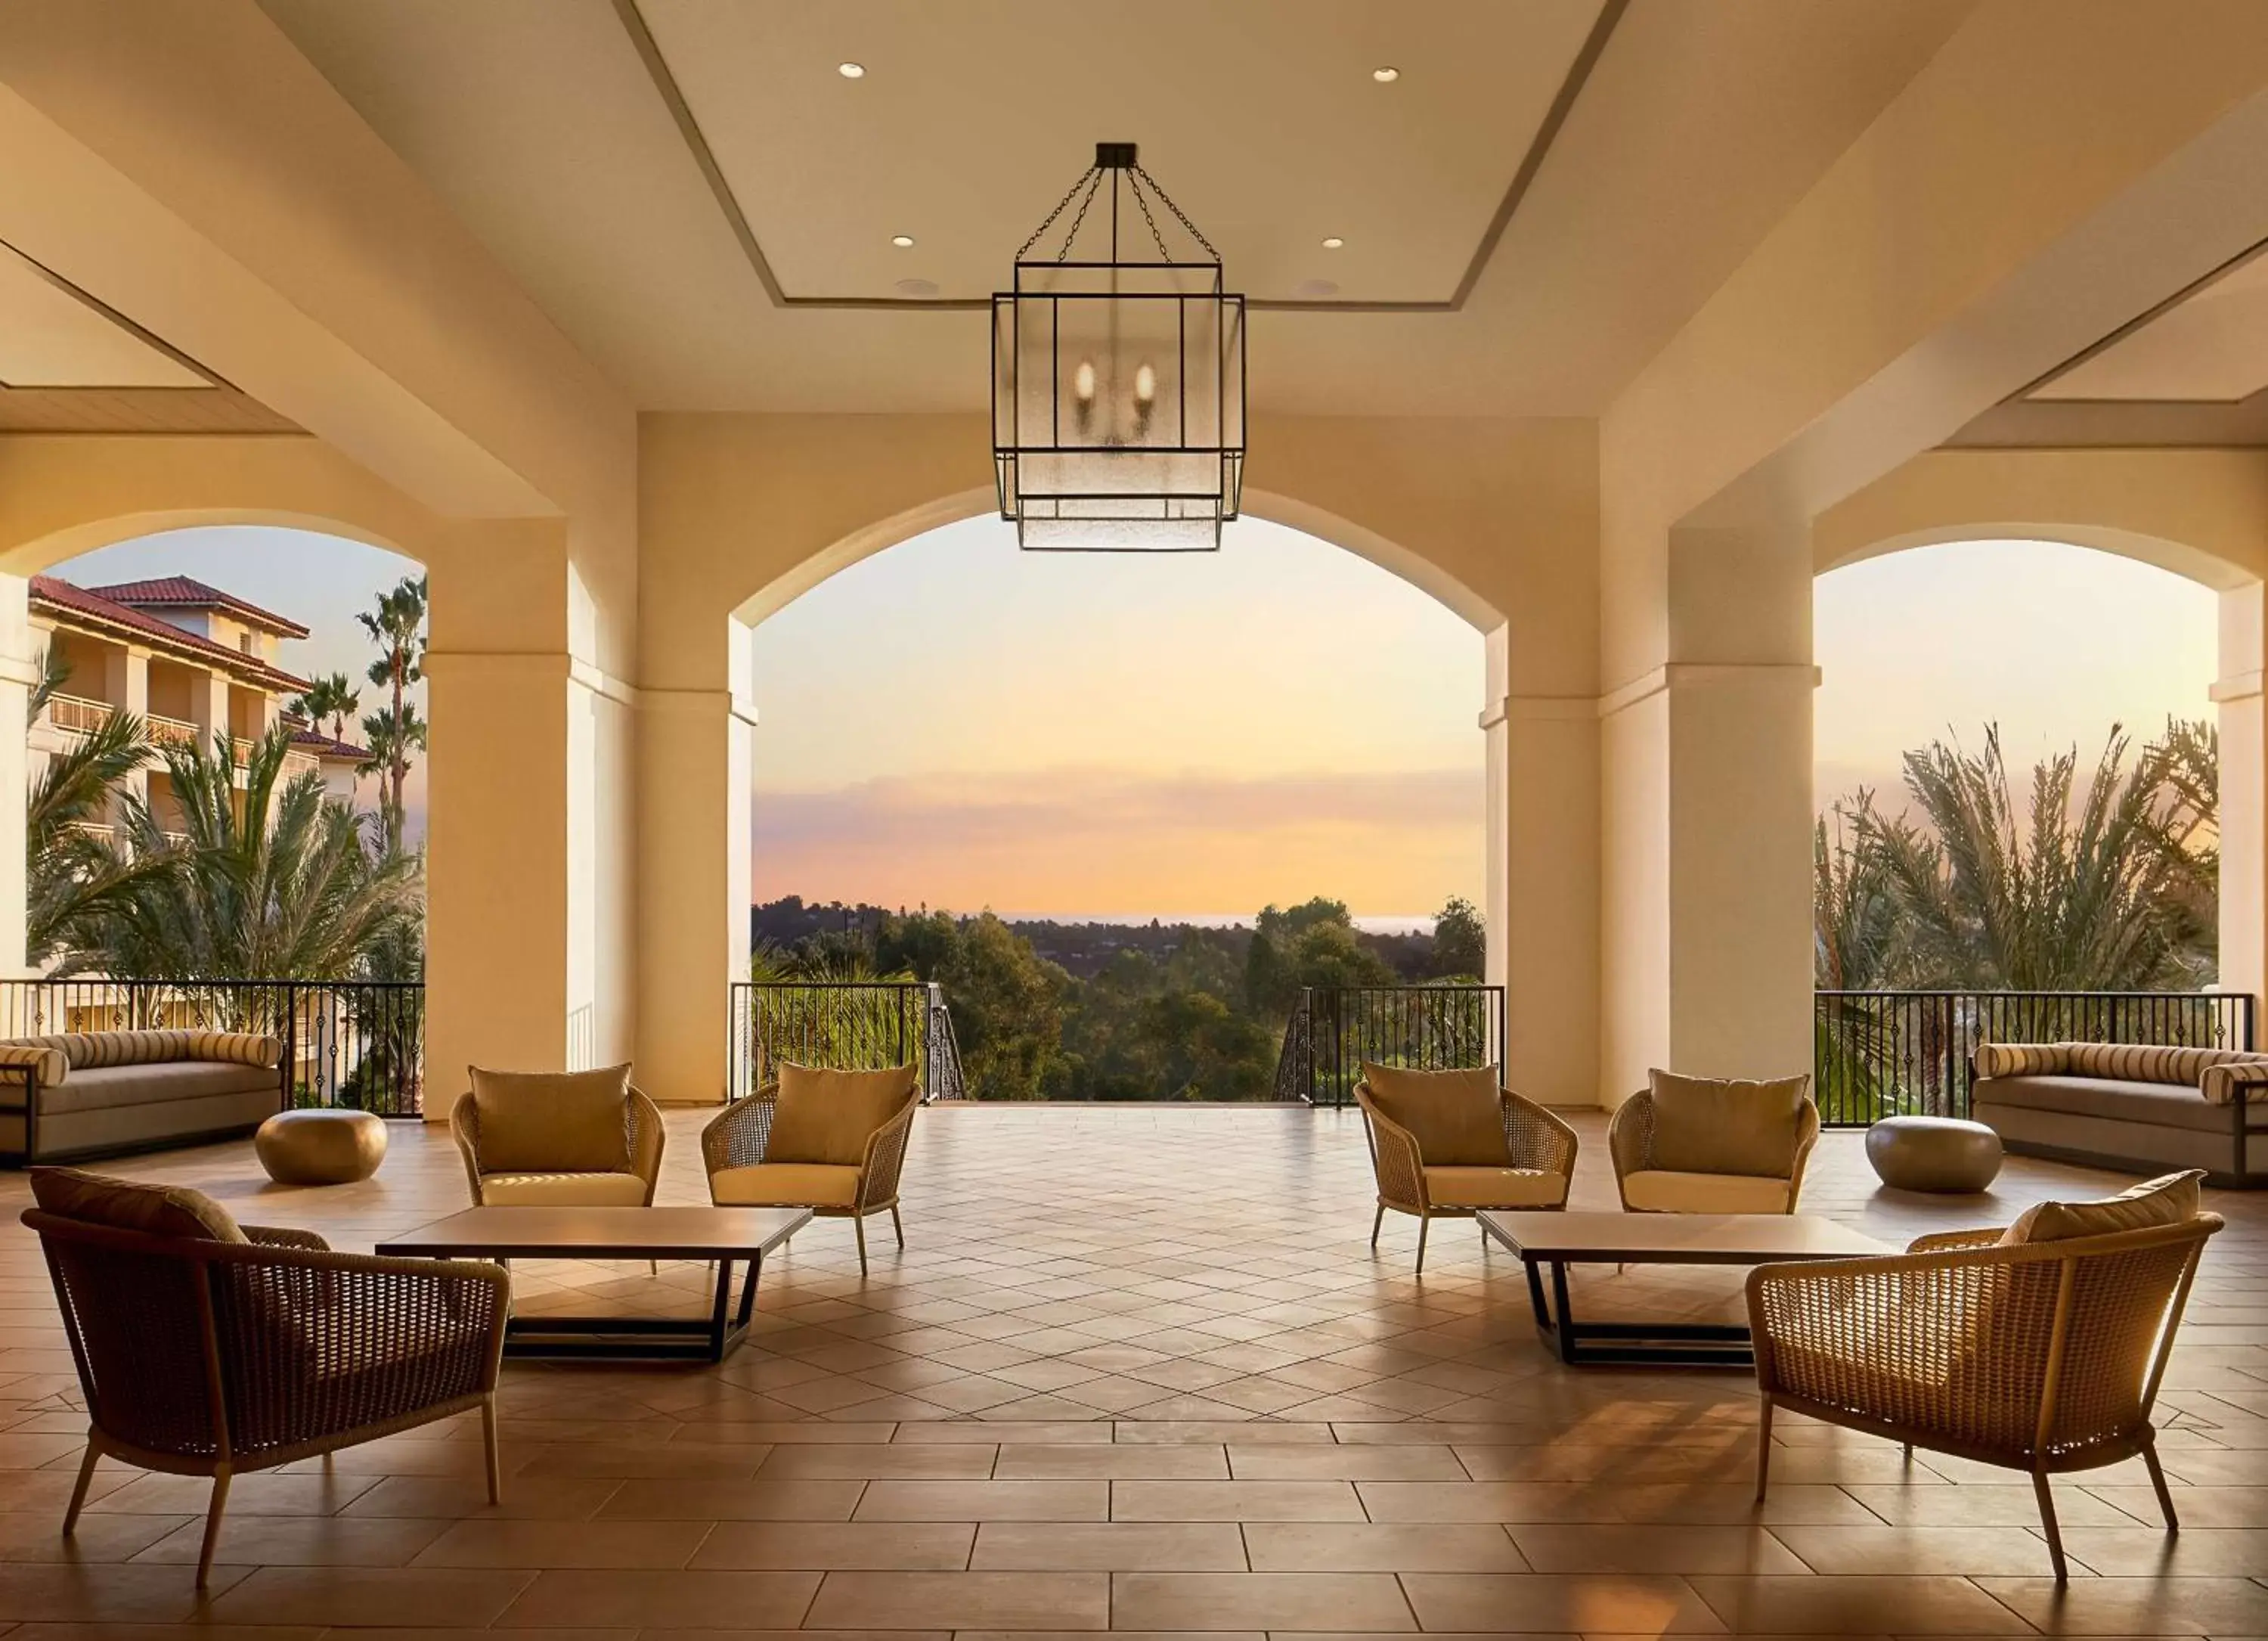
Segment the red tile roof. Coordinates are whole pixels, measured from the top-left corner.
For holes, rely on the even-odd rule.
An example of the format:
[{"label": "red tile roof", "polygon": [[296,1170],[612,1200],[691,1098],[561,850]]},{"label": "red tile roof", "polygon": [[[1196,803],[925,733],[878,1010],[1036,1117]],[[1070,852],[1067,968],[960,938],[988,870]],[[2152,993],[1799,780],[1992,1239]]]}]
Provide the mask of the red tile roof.
[{"label": "red tile roof", "polygon": [[317,728],[307,727],[295,720],[286,719],[291,728],[291,743],[295,748],[313,752],[317,758],[328,761],[350,760],[360,763],[367,760],[370,755],[367,749],[335,737]]},{"label": "red tile roof", "polygon": [[85,590],[114,602],[131,606],[219,610],[253,625],[287,638],[304,639],[310,635],[306,627],[190,577],[175,575],[92,587]]},{"label": "red tile roof", "polygon": [[263,688],[287,694],[305,692],[309,683],[244,653],[212,642],[104,595],[55,577],[31,577],[30,601],[32,606],[129,636],[151,646],[198,662]]}]

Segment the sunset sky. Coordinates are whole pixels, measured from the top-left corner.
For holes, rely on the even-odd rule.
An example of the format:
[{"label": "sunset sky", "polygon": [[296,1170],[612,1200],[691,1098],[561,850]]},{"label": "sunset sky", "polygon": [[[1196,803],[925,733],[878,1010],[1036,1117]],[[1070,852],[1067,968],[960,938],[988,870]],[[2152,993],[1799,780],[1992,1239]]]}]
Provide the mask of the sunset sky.
[{"label": "sunset sky", "polygon": [[[1262,905],[1332,894],[1370,918],[1418,916],[1482,888],[1482,639],[1409,584],[1336,548],[1257,521],[1237,525],[1219,556],[1023,555],[998,521],[976,519],[902,544],[823,583],[756,629],[755,894],[1040,913],[1248,915]],[[1972,745],[1997,717],[2014,765],[2076,742],[2089,763],[2114,720],[2146,737],[2172,713],[2204,717],[2214,668],[2214,595],[2151,567],[2058,544],[1987,542],[1904,552],[1830,573],[1817,583],[1817,792],[1824,803],[1863,783],[1894,792],[1901,752],[1950,730]],[[360,544],[248,527],[188,531],[106,550],[56,568],[82,584],[174,572],[194,575],[306,623],[314,636],[284,651],[295,672],[361,671],[371,652],[352,616],[415,565]]]}]

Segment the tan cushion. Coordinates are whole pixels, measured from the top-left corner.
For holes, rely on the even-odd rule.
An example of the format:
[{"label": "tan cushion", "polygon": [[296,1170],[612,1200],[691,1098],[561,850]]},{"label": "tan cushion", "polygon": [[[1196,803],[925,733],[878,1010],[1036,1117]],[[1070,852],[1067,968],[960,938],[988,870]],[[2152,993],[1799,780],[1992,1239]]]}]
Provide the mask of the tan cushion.
[{"label": "tan cushion", "polygon": [[1798,1140],[1798,1114],[1809,1084],[1808,1075],[1769,1080],[1720,1079],[1689,1076],[1657,1068],[1648,1073],[1654,1106],[1652,1161],[1668,1172],[1786,1179],[1793,1172]]},{"label": "tan cushion", "polygon": [[61,1216],[147,1234],[237,1243],[248,1240],[228,1211],[202,1192],[185,1187],[157,1186],[121,1179],[69,1168],[37,1167],[29,1172],[33,1197],[40,1209]]},{"label": "tan cushion", "polygon": [[722,1170],[710,1178],[713,1202],[720,1206],[777,1206],[849,1207],[856,1203],[861,1171],[854,1166],[802,1164],[770,1164]]},{"label": "tan cushion", "polygon": [[855,1169],[862,1165],[869,1139],[902,1112],[917,1091],[917,1068],[910,1065],[874,1071],[844,1071],[782,1063],[774,1116],[763,1152],[768,1163],[825,1164]]},{"label": "tan cushion", "polygon": [[600,1069],[566,1073],[518,1073],[469,1068],[471,1085],[478,1119],[480,1162],[484,1172],[498,1173],[609,1172],[628,1169],[630,1157],[626,1107],[630,1067],[627,1064]]},{"label": "tan cushion", "polygon": [[1533,1170],[1509,1168],[1426,1166],[1424,1171],[1427,1198],[1435,1206],[1510,1209],[1556,1207],[1565,1201],[1568,1181],[1565,1177]]},{"label": "tan cushion", "polygon": [[2027,1209],[2001,1236],[2002,1246],[2110,1234],[2178,1224],[2195,1217],[2200,1209],[2202,1170],[2193,1170],[2159,1177],[2135,1186],[2114,1198],[2080,1203],[2040,1202]]},{"label": "tan cushion", "polygon": [[1973,1052],[1971,1061],[1974,1076],[1979,1079],[2010,1076],[2061,1074],[2069,1061],[2063,1044],[2001,1044],[1980,1042]]},{"label": "tan cushion", "polygon": [[16,1039],[21,1043],[62,1050],[73,1069],[195,1061],[273,1067],[280,1061],[283,1048],[279,1039],[261,1034],[190,1030],[155,1029],[151,1030],[60,1033]]},{"label": "tan cushion", "polygon": [[1712,1214],[1780,1213],[1787,1211],[1789,1182],[1786,1178],[1754,1177],[1716,1172],[1697,1172],[1656,1170],[1634,1172],[1623,1178],[1622,1187],[1627,1203],[1632,1210]]},{"label": "tan cushion", "polygon": [[1504,1130],[1500,1077],[1494,1067],[1428,1072],[1395,1068],[1365,1061],[1362,1066],[1363,1081],[1381,1113],[1417,1139],[1422,1163],[1428,1167],[1506,1168],[1513,1160]]},{"label": "tan cushion", "polygon": [[626,1172],[552,1172],[482,1174],[481,1181],[482,1202],[492,1206],[593,1207],[643,1206],[646,1196],[646,1182],[638,1175]]}]

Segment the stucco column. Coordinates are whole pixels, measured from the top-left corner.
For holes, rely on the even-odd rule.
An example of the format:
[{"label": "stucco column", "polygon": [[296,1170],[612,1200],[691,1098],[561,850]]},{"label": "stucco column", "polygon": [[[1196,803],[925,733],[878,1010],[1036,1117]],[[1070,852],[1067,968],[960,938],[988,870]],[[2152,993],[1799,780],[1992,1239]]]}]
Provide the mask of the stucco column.
[{"label": "stucco column", "polygon": [[[103,698],[117,709],[146,721],[149,712],[149,667],[152,652],[143,647],[130,646],[106,649]],[[149,769],[144,766],[129,772],[120,783],[114,802],[113,819],[122,818],[125,801],[129,797],[147,798]]]},{"label": "stucco column", "polygon": [[[2263,713],[2264,584],[2257,581],[2220,594],[2219,676],[2210,693],[2217,706],[2220,743],[2219,983],[2222,989],[2250,994],[2257,1001],[2268,988],[2268,713]],[[2256,1016],[2256,1043],[2264,1024]]]},{"label": "stucco column", "polygon": [[426,1116],[441,1120],[464,1086],[468,1064],[541,1070],[608,1064],[630,1058],[629,935],[634,701],[630,689],[582,653],[575,583],[558,526],[520,522],[482,527],[476,551],[437,557],[431,565],[428,678]]},{"label": "stucco column", "polygon": [[1588,691],[1547,692],[1530,679],[1515,679],[1507,625],[1487,635],[1488,699],[1479,720],[1486,738],[1486,864],[1487,980],[1506,987],[1508,1019],[1504,1071],[1508,1085],[1551,1105],[1585,1105],[1597,1099],[1599,722],[1595,699]]},{"label": "stucco column", "polygon": [[28,796],[28,699],[39,675],[27,608],[28,580],[21,576],[0,575],[0,978],[26,975],[26,806]]},{"label": "stucco column", "polygon": [[1602,698],[1603,824],[1602,1071],[1609,1100],[1642,1087],[1651,1065],[1704,1075],[1764,1077],[1808,1071],[1811,1062],[1812,691],[1809,548],[1807,531],[1764,528],[1669,531],[1657,582],[1667,608],[1622,611],[1655,639],[1653,662],[1617,681]]},{"label": "stucco column", "polygon": [[640,888],[637,1064],[642,1085],[658,1097],[681,1101],[722,1101],[726,1092],[729,983],[747,977],[750,942],[752,784],[755,715],[751,690],[752,630],[736,619],[717,617],[693,647],[700,664],[680,676],[708,673],[714,684],[650,687],[642,691],[639,768]]}]

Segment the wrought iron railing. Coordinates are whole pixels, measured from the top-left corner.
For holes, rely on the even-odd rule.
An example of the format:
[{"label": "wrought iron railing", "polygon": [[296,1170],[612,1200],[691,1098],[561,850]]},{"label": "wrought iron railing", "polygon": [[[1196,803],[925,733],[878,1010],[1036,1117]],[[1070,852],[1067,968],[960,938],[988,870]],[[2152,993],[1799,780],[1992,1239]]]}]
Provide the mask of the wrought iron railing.
[{"label": "wrought iron railing", "polygon": [[1286,1027],[1274,1084],[1277,1098],[1332,1105],[1349,1105],[1364,1061],[1420,1069],[1447,1069],[1502,1065],[1506,1030],[1506,998],[1503,987],[1462,984],[1303,988]]},{"label": "wrought iron railing", "polygon": [[839,1069],[880,1069],[911,1063],[919,1065],[924,1098],[967,1098],[957,1046],[941,987],[922,982],[741,982],[731,985],[727,1097],[740,1098],[775,1079],[780,1061]]},{"label": "wrought iron railing", "polygon": [[388,1117],[415,1117],[422,1114],[424,989],[420,981],[195,979],[183,981],[77,978],[0,981],[0,1037],[15,1038],[66,1032],[168,1029],[260,1032],[279,1038],[294,1105],[353,1107]]},{"label": "wrought iron railing", "polygon": [[1900,1114],[1967,1115],[1973,1052],[1979,1042],[2019,1043],[2079,1041],[2251,1049],[2254,1042],[2254,998],[2247,994],[1907,991],[1819,991],[1815,994],[1814,1074],[1822,1124],[1860,1127],[1883,1117]]}]

